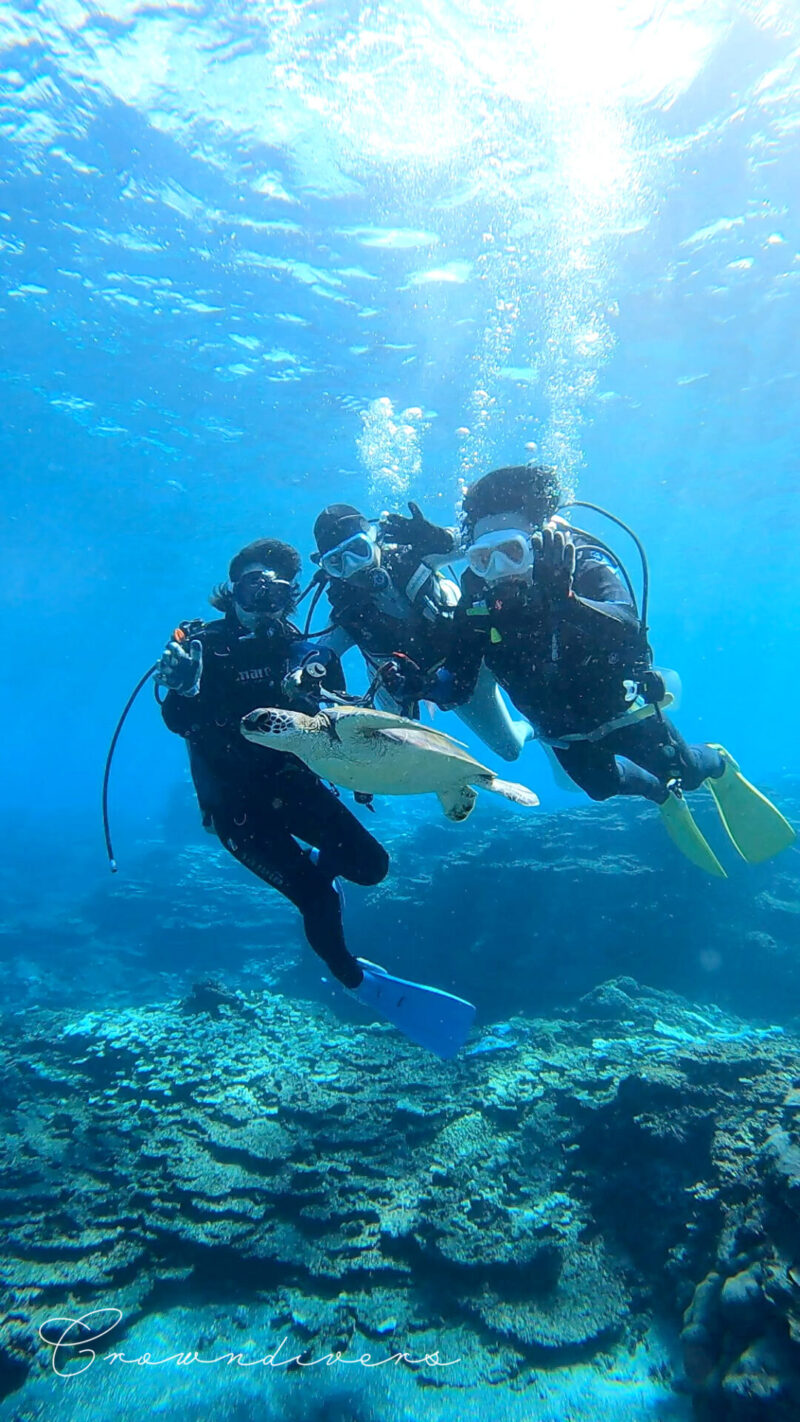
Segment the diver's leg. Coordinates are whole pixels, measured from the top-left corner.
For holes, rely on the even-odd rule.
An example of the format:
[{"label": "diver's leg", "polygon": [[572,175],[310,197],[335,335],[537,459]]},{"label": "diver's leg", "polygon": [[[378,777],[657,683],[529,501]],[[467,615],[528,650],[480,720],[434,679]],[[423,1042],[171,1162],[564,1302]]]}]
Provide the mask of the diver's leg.
[{"label": "diver's leg", "polygon": [[694,788],[704,776],[716,769],[713,757],[704,757],[702,752],[711,748],[687,746],[672,725],[664,719],[653,716],[640,721],[605,738],[604,745],[614,750],[618,756],[631,758],[619,761],[629,775],[647,779],[650,789],[644,794],[658,804],[665,829],[680,852],[696,866],[713,877],[726,878],[725,871],[694,820],[683,792],[687,788]]},{"label": "diver's leg", "polygon": [[505,761],[513,761],[519,757],[525,744],[534,734],[533,729],[526,720],[513,720],[496,681],[486,665],[482,664],[472,696],[456,713],[462,722],[479,737],[490,750]]},{"label": "diver's leg", "polygon": [[708,779],[718,779],[723,775],[725,768],[724,758],[716,747],[703,743],[689,745],[672,722],[667,717],[662,717],[662,722],[667,732],[670,746],[674,748],[679,769],[678,773],[684,789],[691,790],[696,789]]},{"label": "diver's leg", "polygon": [[282,808],[284,821],[291,834],[319,849],[318,866],[331,880],[340,876],[363,886],[370,886],[381,882],[389,870],[389,857],[386,851],[342,801],[315,776],[310,774],[298,775]]},{"label": "diver's leg", "polygon": [[682,790],[692,790],[707,781],[726,832],[741,855],[748,863],[761,863],[779,853],[796,841],[795,831],[776,806],[743,776],[737,764],[725,749],[716,745],[688,745],[671,722],[665,718],[653,727],[651,721],[643,723],[639,746],[635,758],[666,778],[674,777]]},{"label": "diver's leg", "polygon": [[665,717],[652,716],[614,733],[603,742],[616,753],[625,757],[657,778],[665,789],[670,780],[679,780],[683,789],[688,791],[696,789],[708,778],[718,778],[724,773],[725,763],[718,750],[706,744],[689,745],[671,721]]},{"label": "diver's leg", "polygon": [[661,751],[674,768],[671,773],[678,777],[682,790],[692,790],[707,781],[725,830],[742,857],[749,863],[761,863],[793,844],[796,837],[794,829],[775,805],[743,776],[737,763],[724,748],[717,745],[688,745],[672,723],[665,718],[661,721],[664,735]]},{"label": "diver's leg", "polygon": [[214,827],[222,843],[238,861],[293,903],[301,912],[307,941],[337,979],[351,989],[362,981],[363,972],[345,943],[340,899],[332,883],[332,877],[321,865],[312,863],[308,853],[297,844],[277,814],[269,818],[255,808],[242,806],[214,812]]},{"label": "diver's leg", "polygon": [[558,761],[570,777],[592,800],[601,801],[620,795],[645,798],[659,804],[666,798],[667,792],[655,776],[639,766],[624,759],[619,760],[600,743],[577,742],[565,749],[553,748]]}]

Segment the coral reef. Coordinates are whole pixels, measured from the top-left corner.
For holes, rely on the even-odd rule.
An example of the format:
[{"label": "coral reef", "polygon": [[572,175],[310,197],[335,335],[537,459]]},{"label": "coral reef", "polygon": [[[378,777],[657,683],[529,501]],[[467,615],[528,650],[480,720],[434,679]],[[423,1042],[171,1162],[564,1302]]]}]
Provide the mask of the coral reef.
[{"label": "coral reef", "polygon": [[268,993],[198,995],[208,1010],[181,1012],[179,1002],[85,1014],[39,1010],[5,1021],[0,1039],[3,1252],[0,1387],[9,1393],[48,1358],[36,1331],[40,1319],[114,1301],[127,1326],[192,1294],[258,1300],[269,1307],[273,1324],[316,1352],[378,1345],[421,1355],[446,1346],[462,1360],[457,1386],[482,1383],[525,1389],[540,1371],[598,1357],[620,1340],[635,1347],[653,1316],[682,1331],[683,1371],[674,1384],[691,1395],[698,1418],[742,1422],[796,1417],[800,1406],[800,1291],[797,1252],[800,1173],[798,1042],[779,1030],[756,1031],[723,1014],[641,986],[629,974],[591,990],[568,1014],[498,1024],[452,1063],[438,1063],[381,1024],[346,1026],[323,1007]]}]

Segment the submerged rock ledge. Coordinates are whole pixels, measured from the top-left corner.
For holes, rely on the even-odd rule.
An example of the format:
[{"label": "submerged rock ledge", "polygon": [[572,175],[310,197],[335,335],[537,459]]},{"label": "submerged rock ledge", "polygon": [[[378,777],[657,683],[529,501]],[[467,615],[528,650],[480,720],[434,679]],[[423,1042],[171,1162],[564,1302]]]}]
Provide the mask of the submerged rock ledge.
[{"label": "submerged rock ledge", "polygon": [[6,1021],[0,1039],[3,1158],[0,1205],[4,1222],[0,1391],[10,1393],[51,1356],[36,1335],[43,1318],[112,1302],[130,1323],[200,1290],[205,1296],[269,1302],[274,1323],[316,1353],[374,1343],[420,1355],[446,1346],[464,1361],[457,1383],[528,1383],[539,1369],[563,1366],[641,1337],[655,1315],[683,1334],[683,1360],[672,1385],[691,1391],[702,1419],[796,1418],[800,1401],[800,1042],[777,1030],[757,1031],[720,1013],[620,978],[589,992],[573,1013],[546,1019],[517,1018],[487,1031],[455,1062],[441,1065],[384,1026],[345,1027],[325,1009],[262,993],[211,1001],[201,992],[184,1013],[178,1003],[75,1015],[42,1011]]}]

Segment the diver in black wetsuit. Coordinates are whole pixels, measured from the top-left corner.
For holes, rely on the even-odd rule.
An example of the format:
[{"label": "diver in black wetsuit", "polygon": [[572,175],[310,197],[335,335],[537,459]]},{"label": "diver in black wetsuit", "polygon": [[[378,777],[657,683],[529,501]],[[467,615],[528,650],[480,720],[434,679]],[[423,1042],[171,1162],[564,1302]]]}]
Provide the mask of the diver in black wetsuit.
[{"label": "diver in black wetsuit", "polygon": [[268,538],[248,545],[230,562],[229,583],[215,590],[210,602],[225,614],[222,621],[185,623],[175,630],[157,668],[156,681],[168,688],[161,710],[167,727],[187,740],[192,775],[205,826],[214,831],[233,856],[301,909],[307,939],[337,979],[365,1005],[398,1027],[408,1038],[445,1059],[454,1055],[465,1041],[475,1014],[474,1005],[436,988],[392,976],[380,966],[350,954],[344,939],[338,876],[366,886],[379,883],[389,870],[387,852],[305,764],[290,754],[255,745],[240,733],[241,718],[265,706],[317,714],[321,703],[345,689],[340,663],[336,653],[304,638],[288,619],[298,600],[299,555],[293,546]]},{"label": "diver in black wetsuit", "polygon": [[[418,684],[424,684],[452,650],[455,612],[460,596],[458,585],[440,572],[440,565],[452,557],[458,546],[455,531],[429,523],[415,503],[409,503],[411,517],[387,513],[373,524],[351,504],[332,504],[323,510],[313,526],[318,551],[311,556],[324,573],[331,612],[331,631],[320,641],[341,655],[355,644],[361,650],[371,677],[382,672],[376,705],[414,719],[419,717]],[[482,668],[470,689],[466,704],[458,707],[459,716],[499,757],[515,760],[531,733],[529,725],[512,720],[489,672]]]},{"label": "diver in black wetsuit", "polygon": [[789,844],[794,835],[779,812],[742,777],[735,762],[723,748],[706,744],[689,745],[663,713],[666,687],[652,665],[646,637],[621,571],[609,551],[556,516],[564,497],[554,470],[516,465],[495,470],[473,483],[463,499],[464,555],[470,565],[462,580],[462,598],[456,611],[454,649],[432,683],[414,690],[446,707],[459,705],[469,694],[483,662],[534,727],[538,738],[551,748],[567,775],[595,801],[618,795],[641,796],[659,805],[669,833],[683,853],[711,874],[725,874],[692,818],[682,794],[708,781],[729,834],[746,859],[764,858]]},{"label": "diver in black wetsuit", "polygon": [[[213,831],[234,857],[299,908],[310,945],[345,986],[357,989],[365,974],[345,945],[340,899],[334,881],[340,876],[362,885],[376,885],[387,875],[387,853],[332,791],[296,757],[254,746],[239,733],[242,716],[259,707],[291,708],[315,714],[322,689],[344,690],[344,679],[336,654],[305,640],[288,619],[297,601],[300,558],[294,547],[267,538],[246,546],[230,563],[230,583],[215,590],[211,603],[225,614],[221,621],[184,623],[172,636],[159,665],[155,680],[168,689],[161,711],[167,727],[187,740],[191,772],[205,826]],[[301,848],[298,838],[315,849]]]}]

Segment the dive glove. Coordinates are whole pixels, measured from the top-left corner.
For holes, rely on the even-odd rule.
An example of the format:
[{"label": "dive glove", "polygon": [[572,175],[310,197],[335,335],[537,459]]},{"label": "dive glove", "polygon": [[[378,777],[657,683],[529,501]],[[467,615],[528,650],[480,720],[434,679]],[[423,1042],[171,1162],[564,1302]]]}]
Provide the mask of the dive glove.
[{"label": "dive glove", "polygon": [[423,694],[428,684],[428,679],[412,659],[401,653],[396,653],[380,666],[382,687],[398,702],[405,704],[415,703]]},{"label": "dive glove", "polygon": [[318,701],[323,691],[323,681],[329,669],[328,665],[317,657],[311,657],[300,666],[288,673],[281,682],[281,689],[284,695],[290,698],[300,695],[310,696]]},{"label": "dive glove", "polygon": [[452,531],[427,520],[415,502],[409,500],[410,518],[399,514],[388,514],[382,521],[382,529],[385,537],[388,541],[409,547],[422,558],[431,555],[447,555],[453,553],[455,541]]},{"label": "dive glove", "polygon": [[544,529],[533,534],[531,542],[534,558],[534,584],[549,602],[566,601],[571,595],[576,563],[576,547],[568,533],[545,523]]},{"label": "dive glove", "polygon": [[169,641],[159,662],[155,675],[155,682],[182,696],[193,696],[198,695],[203,666],[203,655],[201,642],[195,638],[188,643],[188,650],[175,639]]}]

